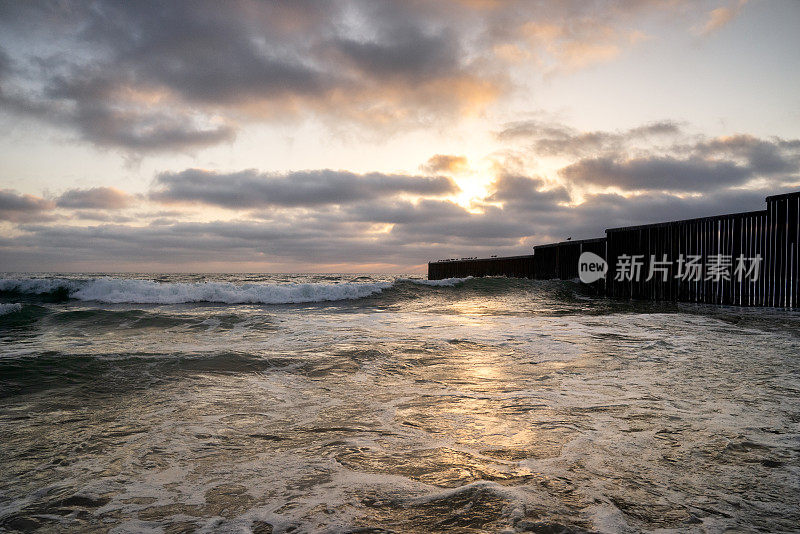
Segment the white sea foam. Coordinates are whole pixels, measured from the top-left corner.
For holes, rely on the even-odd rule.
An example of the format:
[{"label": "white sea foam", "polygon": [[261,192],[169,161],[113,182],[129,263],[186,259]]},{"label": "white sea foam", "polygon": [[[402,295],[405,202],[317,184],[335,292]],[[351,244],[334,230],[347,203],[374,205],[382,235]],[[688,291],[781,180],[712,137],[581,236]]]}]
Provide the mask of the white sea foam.
[{"label": "white sea foam", "polygon": [[0,279],[0,291],[10,291],[33,294],[42,294],[65,288],[71,297],[78,300],[111,303],[171,304],[192,302],[274,304],[320,302],[362,298],[378,293],[392,286],[390,282],[328,284],[324,283],[298,283],[286,284],[266,283],[236,284],[225,282],[179,283],[161,283],[148,280],[100,278],[81,281],[58,279]]},{"label": "white sea foam", "polygon": [[61,288],[65,288],[69,291],[73,291],[78,289],[81,282],[74,280],[70,280],[59,278],[5,278],[0,280],[0,291],[9,291],[26,294],[40,294],[53,292]]},{"label": "white sea foam", "polygon": [[276,304],[316,302],[363,298],[378,293],[392,285],[388,283],[347,283],[335,284],[313,283],[291,284],[249,284],[239,285],[221,282],[187,283],[164,283],[142,280],[97,279],[86,283],[70,296],[80,300],[113,303],[137,303],[170,304],[197,302],[207,302],[237,304],[249,303],[260,304]]},{"label": "white sea foam", "polygon": [[0,316],[16,312],[21,311],[22,305],[18,303],[0,303]]},{"label": "white sea foam", "polygon": [[[259,283],[237,284],[226,282],[170,283],[136,279],[100,278],[85,280],[74,280],[59,278],[23,278],[19,279],[0,279],[0,291],[34,294],[50,293],[63,288],[68,292],[70,298],[107,303],[170,304],[198,302],[237,304],[289,304],[358,299],[374,295],[394,286],[395,282],[381,281],[372,282],[312,283]],[[441,280],[398,279],[401,281],[430,286],[453,286],[466,280],[465,278],[450,278]]]}]

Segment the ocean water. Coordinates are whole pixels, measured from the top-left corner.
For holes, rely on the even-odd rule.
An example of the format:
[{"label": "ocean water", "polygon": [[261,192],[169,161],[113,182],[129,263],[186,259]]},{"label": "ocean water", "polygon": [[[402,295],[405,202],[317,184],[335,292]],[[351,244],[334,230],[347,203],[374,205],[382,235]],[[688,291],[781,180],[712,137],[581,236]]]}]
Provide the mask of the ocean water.
[{"label": "ocean water", "polygon": [[800,314],[785,310],[620,302],[594,297],[577,283],[502,279],[455,279],[436,282],[381,275],[50,275],[6,274],[0,288],[0,530],[52,532],[585,532],[791,532],[800,526]]}]

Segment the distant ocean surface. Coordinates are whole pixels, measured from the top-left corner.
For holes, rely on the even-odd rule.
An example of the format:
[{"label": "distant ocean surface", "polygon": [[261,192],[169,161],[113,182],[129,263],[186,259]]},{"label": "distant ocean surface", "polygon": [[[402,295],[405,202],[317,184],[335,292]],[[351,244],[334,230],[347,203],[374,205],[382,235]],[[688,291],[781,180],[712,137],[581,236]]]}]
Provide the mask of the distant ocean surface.
[{"label": "distant ocean surface", "polygon": [[593,296],[577,283],[504,279],[457,279],[429,282],[409,276],[363,275],[56,275],[0,274],[0,531],[83,532],[541,532],[791,532],[800,526],[800,313],[781,310],[611,301]]}]

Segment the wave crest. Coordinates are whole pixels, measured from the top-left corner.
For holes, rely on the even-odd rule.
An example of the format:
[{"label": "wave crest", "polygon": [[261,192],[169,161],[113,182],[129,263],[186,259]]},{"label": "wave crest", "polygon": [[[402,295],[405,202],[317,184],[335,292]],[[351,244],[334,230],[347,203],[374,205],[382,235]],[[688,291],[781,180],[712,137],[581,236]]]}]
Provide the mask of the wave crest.
[{"label": "wave crest", "polygon": [[237,304],[278,304],[320,302],[363,298],[380,292],[394,285],[389,282],[328,284],[324,283],[297,283],[293,284],[253,283],[239,285],[228,282],[164,283],[148,280],[99,278],[82,281],[59,279],[40,279],[0,280],[0,291],[27,294],[47,294],[66,289],[69,297],[77,300],[110,303],[167,304],[198,302]]},{"label": "wave crest", "polygon": [[[319,282],[297,283],[253,283],[237,284],[229,282],[160,282],[149,280],[104,277],[84,280],[75,280],[60,278],[38,278],[0,279],[0,292],[27,295],[61,295],[66,298],[107,303],[156,304],[175,304],[199,302],[234,304],[288,304],[360,299],[378,294],[393,287],[398,283],[411,283],[416,285],[438,287],[451,287],[463,282],[469,278],[453,278],[434,281],[402,278],[393,281],[323,283]],[[19,310],[10,308],[5,313]]]}]

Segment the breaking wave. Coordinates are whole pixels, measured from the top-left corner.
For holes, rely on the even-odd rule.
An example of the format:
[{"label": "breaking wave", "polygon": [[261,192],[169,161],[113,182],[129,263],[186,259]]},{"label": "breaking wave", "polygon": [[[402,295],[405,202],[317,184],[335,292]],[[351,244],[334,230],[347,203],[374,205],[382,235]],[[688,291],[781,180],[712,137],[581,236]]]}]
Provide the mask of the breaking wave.
[{"label": "breaking wave", "polygon": [[[432,281],[413,279],[398,279],[394,281],[323,283],[318,282],[300,283],[254,283],[238,284],[227,282],[158,282],[150,280],[110,278],[96,278],[85,280],[75,280],[52,278],[24,278],[20,279],[0,279],[0,293],[47,296],[108,303],[155,304],[175,304],[201,302],[233,304],[281,304],[304,303],[360,299],[375,295],[400,283],[408,283],[430,286],[453,286],[467,280],[459,278]],[[19,308],[4,308],[20,304],[1,304],[0,313],[9,313]]]}]

